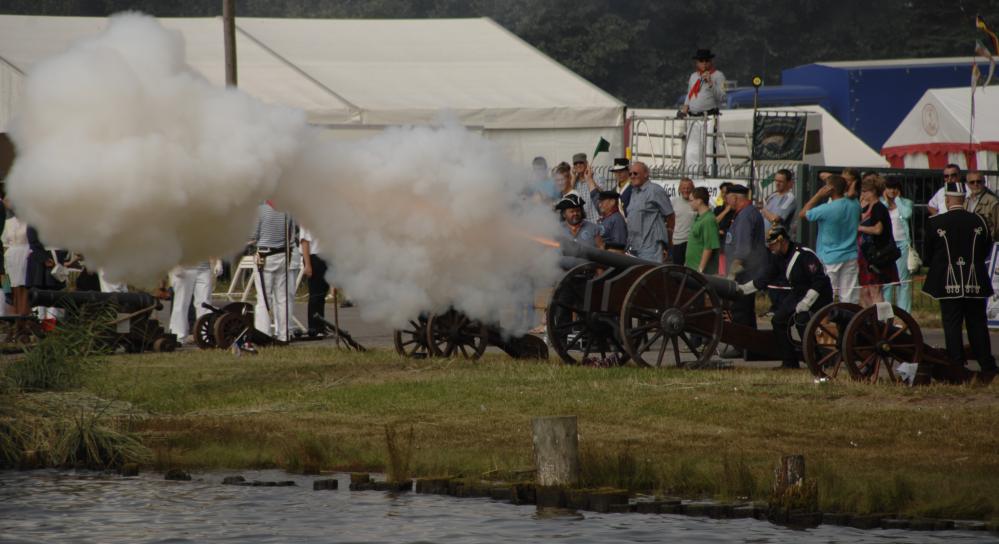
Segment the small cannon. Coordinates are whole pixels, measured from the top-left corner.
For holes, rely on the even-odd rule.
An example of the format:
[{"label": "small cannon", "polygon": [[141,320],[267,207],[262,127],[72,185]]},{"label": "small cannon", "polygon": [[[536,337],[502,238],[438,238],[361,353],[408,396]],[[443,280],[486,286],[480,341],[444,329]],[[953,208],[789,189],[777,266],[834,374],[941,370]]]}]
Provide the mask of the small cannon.
[{"label": "small cannon", "polygon": [[[113,349],[120,346],[130,353],[149,351],[172,351],[177,348],[178,343],[175,335],[167,333],[157,320],[151,317],[154,311],[162,309],[161,301],[146,293],[107,293],[84,291],[69,292],[32,289],[29,292],[29,303],[32,307],[37,306],[55,307],[76,312],[86,312],[87,308],[106,306],[113,308],[117,314],[116,318],[107,323],[109,331],[100,340]],[[69,319],[75,318],[71,313]],[[87,318],[84,314],[79,318]]]},{"label": "small cannon", "polygon": [[[623,364],[631,360],[640,365],[661,367],[671,363],[676,366],[701,365],[708,362],[720,342],[751,350],[761,358],[778,359],[771,331],[762,331],[724,320],[724,311],[740,294],[736,283],[721,277],[704,275],[686,267],[657,263],[581,245],[571,240],[560,240],[564,256],[588,261],[569,270],[555,287],[548,306],[547,332],[550,345],[566,364],[580,364],[598,356],[603,364]],[[681,352],[681,344],[691,354],[685,357]]]},{"label": "small cannon", "polygon": [[415,358],[442,357],[446,358],[457,357],[474,360],[480,358],[488,346],[492,345],[499,348],[512,357],[519,359],[548,359],[548,348],[540,338],[529,334],[520,336],[505,335],[498,326],[487,325],[478,320],[472,319],[460,311],[451,309],[440,314],[424,314],[414,320],[410,320],[407,328],[394,330],[394,343],[397,353],[406,357]]},{"label": "small cannon", "polygon": [[[844,368],[851,379],[873,383],[884,382],[896,383],[927,384],[934,380],[952,383],[963,383],[975,380],[986,382],[993,380],[994,375],[970,371],[961,364],[950,359],[945,351],[924,343],[919,323],[908,313],[894,305],[877,305],[866,308],[850,303],[833,303],[822,308],[812,316],[802,337],[802,350],[804,359],[813,375],[821,379],[835,379],[842,375]],[[967,346],[965,350],[968,358],[974,358]]]}]

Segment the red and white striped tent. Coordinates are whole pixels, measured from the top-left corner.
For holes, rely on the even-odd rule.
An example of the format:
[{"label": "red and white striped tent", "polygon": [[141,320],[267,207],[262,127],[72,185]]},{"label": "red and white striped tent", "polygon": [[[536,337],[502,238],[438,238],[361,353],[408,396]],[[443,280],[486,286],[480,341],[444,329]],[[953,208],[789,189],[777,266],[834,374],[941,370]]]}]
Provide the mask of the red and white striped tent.
[{"label": "red and white striped tent", "polygon": [[999,150],[999,87],[978,88],[975,95],[974,137],[971,136],[971,87],[962,88],[929,89],[925,93],[884,144],[880,153],[887,158],[893,167],[941,169],[948,163],[956,164],[965,169],[996,169]]}]

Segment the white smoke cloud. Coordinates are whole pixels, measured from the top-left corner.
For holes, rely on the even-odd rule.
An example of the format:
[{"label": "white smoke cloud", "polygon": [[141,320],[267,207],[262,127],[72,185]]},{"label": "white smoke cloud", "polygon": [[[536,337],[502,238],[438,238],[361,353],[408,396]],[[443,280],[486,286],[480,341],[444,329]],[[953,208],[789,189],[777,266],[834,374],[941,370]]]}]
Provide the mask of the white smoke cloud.
[{"label": "white smoke cloud", "polygon": [[193,263],[242,247],[252,228],[258,203],[272,193],[282,172],[296,156],[307,129],[303,112],[264,104],[240,92],[212,86],[184,64],[184,44],[179,33],[165,29],[155,19],[134,13],[112,17],[105,32],[33,67],[26,78],[23,99],[10,131],[19,153],[7,180],[8,194],[22,219],[35,226],[46,244],[83,253],[91,265],[103,267],[110,276],[148,285],[177,263]]},{"label": "white smoke cloud", "polygon": [[[332,279],[358,301],[364,318],[400,326],[423,310],[440,311],[452,305],[475,317],[495,323],[512,308],[532,303],[534,287],[552,284],[558,272],[554,252],[525,238],[525,234],[552,236],[555,224],[551,210],[519,197],[528,180],[527,172],[513,168],[493,143],[451,122],[438,127],[394,128],[368,140],[352,142],[314,141],[277,190],[274,203],[289,211],[320,238],[320,246],[333,264]],[[506,326],[522,330],[527,323],[504,322]]]},{"label": "white smoke cloud", "polygon": [[[452,122],[433,127],[391,129],[367,141],[328,142],[306,125],[302,112],[264,104],[240,92],[211,86],[185,66],[182,39],[150,17],[130,14],[113,17],[106,32],[40,64],[28,74],[21,110],[11,132],[19,153],[8,180],[8,193],[22,218],[37,227],[45,243],[78,251],[111,276],[149,284],[176,264],[190,264],[241,247],[252,228],[258,203],[273,196],[276,207],[287,210],[318,237],[333,266],[332,278],[360,303],[363,318],[399,326],[423,311],[439,311],[451,305],[493,324],[510,311],[531,303],[534,287],[548,285],[559,275],[553,250],[528,241],[522,234],[550,236],[556,228],[551,210],[518,197],[530,178],[525,171],[512,167],[496,146]],[[504,322],[519,331],[532,324]]]}]

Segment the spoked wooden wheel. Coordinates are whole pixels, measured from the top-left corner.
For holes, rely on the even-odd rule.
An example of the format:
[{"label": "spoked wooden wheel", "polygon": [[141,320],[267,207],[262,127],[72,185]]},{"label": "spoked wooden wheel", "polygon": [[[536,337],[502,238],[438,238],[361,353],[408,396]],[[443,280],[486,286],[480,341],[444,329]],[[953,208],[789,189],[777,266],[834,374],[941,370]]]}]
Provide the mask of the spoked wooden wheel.
[{"label": "spoked wooden wheel", "polygon": [[[620,333],[626,351],[636,362],[648,366],[663,367],[671,363],[678,368],[687,364],[705,364],[715,351],[720,339],[723,323],[722,307],[720,300],[703,275],[689,268],[673,265],[664,265],[648,271],[631,286],[624,300],[620,322]],[[685,357],[681,352],[681,347],[691,353]]]},{"label": "spoked wooden wheel", "polygon": [[431,355],[437,357],[461,357],[474,360],[480,358],[488,346],[488,328],[478,320],[473,320],[461,312],[452,309],[442,314],[435,314],[429,319],[427,327],[428,343]]},{"label": "spoked wooden wheel", "polygon": [[846,328],[850,320],[862,309],[858,304],[841,302],[826,305],[813,315],[805,329],[802,345],[803,358],[811,373],[818,378],[835,379],[843,368],[842,346]]},{"label": "spoked wooden wheel", "polygon": [[911,315],[896,306],[892,306],[894,317],[884,321],[878,321],[876,305],[862,310],[850,321],[844,333],[843,348],[842,354],[844,363],[854,379],[875,383],[881,381],[900,383],[905,379],[899,374],[899,365],[905,363],[920,363],[923,356],[923,342],[919,325]]},{"label": "spoked wooden wheel", "polygon": [[398,329],[394,331],[394,344],[396,352],[404,357],[421,359],[430,357],[431,355],[428,344],[428,322],[431,316],[426,315],[422,315],[415,320],[410,320],[406,328],[402,329]]},{"label": "spoked wooden wheel", "polygon": [[215,343],[218,348],[227,349],[242,336],[248,333],[249,329],[252,328],[252,321],[247,316],[236,313],[223,313],[217,317],[214,323],[213,328]]},{"label": "spoked wooden wheel", "polygon": [[562,278],[553,291],[548,307],[546,319],[546,331],[550,345],[565,364],[590,364],[606,366],[623,364],[629,359],[616,335],[616,321],[613,316],[588,311],[585,307],[585,293],[587,282],[597,276],[599,269],[595,263],[586,263],[573,268]]},{"label": "spoked wooden wheel", "polygon": [[194,325],[193,335],[196,345],[202,349],[213,349],[217,347],[214,334],[214,324],[219,314],[212,312],[198,317]]}]

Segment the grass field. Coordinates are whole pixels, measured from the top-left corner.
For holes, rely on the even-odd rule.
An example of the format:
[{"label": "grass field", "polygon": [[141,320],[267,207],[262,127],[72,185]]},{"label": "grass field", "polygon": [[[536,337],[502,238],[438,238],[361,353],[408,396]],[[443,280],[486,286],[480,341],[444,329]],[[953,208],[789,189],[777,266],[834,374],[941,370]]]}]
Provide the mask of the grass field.
[{"label": "grass field", "polygon": [[412,471],[414,475],[460,475],[501,474],[531,468],[531,416],[578,415],[585,484],[619,486],[686,496],[766,498],[773,466],[781,454],[802,453],[819,488],[821,509],[974,518],[999,517],[999,406],[996,386],[937,386],[909,388],[838,383],[816,384],[806,372],[762,370],[670,370],[578,368],[545,362],[518,362],[492,355],[477,363],[452,360],[404,360],[385,350],[352,355],[321,347],[265,350],[256,357],[201,351],[112,357],[87,374],[82,392],[37,394],[47,398],[93,396],[117,401],[110,413],[129,425],[152,451],[154,467],[221,468],[280,467],[288,469],[386,469],[386,425],[398,435],[412,434]]}]

